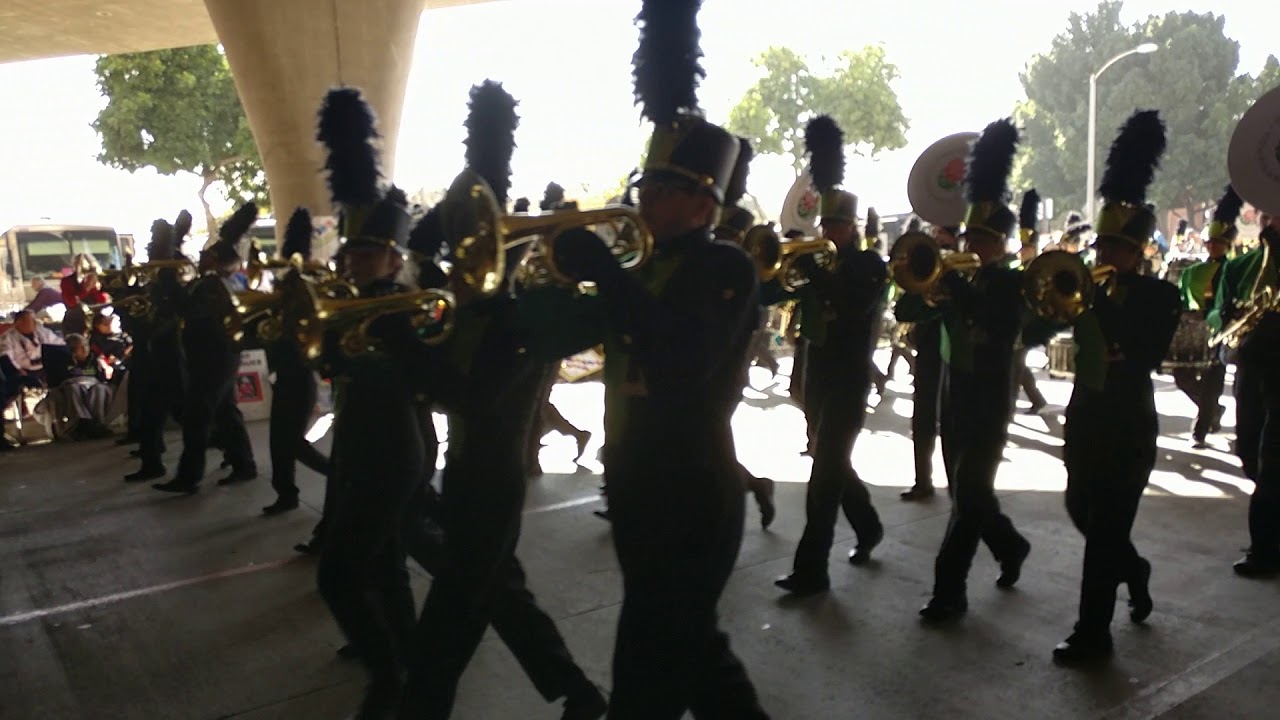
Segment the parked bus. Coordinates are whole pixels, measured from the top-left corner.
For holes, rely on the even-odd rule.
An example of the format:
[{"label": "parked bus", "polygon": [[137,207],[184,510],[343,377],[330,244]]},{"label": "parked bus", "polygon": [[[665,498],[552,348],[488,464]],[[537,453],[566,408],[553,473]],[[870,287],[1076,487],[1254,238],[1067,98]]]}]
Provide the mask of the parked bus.
[{"label": "parked bus", "polygon": [[7,313],[26,305],[34,296],[30,281],[40,275],[55,287],[64,274],[72,272],[71,263],[76,254],[87,253],[93,255],[103,269],[122,267],[125,252],[120,239],[114,228],[105,226],[47,224],[12,226],[0,238],[0,302]]}]

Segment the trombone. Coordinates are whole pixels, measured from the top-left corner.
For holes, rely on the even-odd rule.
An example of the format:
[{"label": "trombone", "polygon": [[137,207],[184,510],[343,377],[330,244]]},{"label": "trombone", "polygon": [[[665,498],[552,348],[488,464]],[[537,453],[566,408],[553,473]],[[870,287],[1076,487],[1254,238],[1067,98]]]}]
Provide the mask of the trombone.
[{"label": "trombone", "polygon": [[791,293],[812,281],[796,264],[800,257],[812,256],[819,267],[829,270],[833,268],[838,256],[837,248],[830,240],[808,237],[784,240],[780,238],[770,225],[756,225],[747,231],[742,243],[743,247],[756,265],[761,283],[777,279],[785,292]]},{"label": "trombone", "polygon": [[971,280],[981,266],[981,260],[975,253],[949,251],[943,250],[937,240],[929,234],[919,231],[912,231],[901,235],[891,248],[889,266],[891,279],[907,293],[922,295],[930,306],[936,306],[946,301],[946,296],[940,281],[943,276],[953,272],[960,272],[967,280]]},{"label": "trombone", "polygon": [[1038,256],[1025,267],[1023,280],[1024,296],[1032,309],[1041,317],[1059,324],[1070,324],[1093,305],[1097,292],[1101,291],[1109,296],[1115,288],[1115,267],[1104,265],[1090,269],[1078,255],[1064,251],[1049,251]]},{"label": "trombone", "polygon": [[625,205],[609,205],[595,210],[579,211],[566,210],[542,215],[505,215],[486,181],[472,170],[466,170],[455,179],[441,204],[442,223],[453,254],[450,276],[455,288],[486,298],[499,291],[506,276],[506,252],[521,246],[531,245],[522,260],[517,280],[525,288],[552,285],[563,287],[581,286],[562,273],[555,263],[555,240],[562,233],[573,228],[595,226],[615,226],[612,251],[624,270],[636,270],[653,255],[653,236],[635,209]]}]

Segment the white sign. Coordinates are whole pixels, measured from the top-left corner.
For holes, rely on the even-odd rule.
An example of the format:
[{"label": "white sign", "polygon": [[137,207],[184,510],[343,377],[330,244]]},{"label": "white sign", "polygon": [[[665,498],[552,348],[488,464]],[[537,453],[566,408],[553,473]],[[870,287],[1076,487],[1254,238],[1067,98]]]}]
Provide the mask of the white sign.
[{"label": "white sign", "polygon": [[247,420],[262,420],[270,418],[271,390],[268,367],[265,352],[260,349],[243,350],[234,391],[238,406]]}]

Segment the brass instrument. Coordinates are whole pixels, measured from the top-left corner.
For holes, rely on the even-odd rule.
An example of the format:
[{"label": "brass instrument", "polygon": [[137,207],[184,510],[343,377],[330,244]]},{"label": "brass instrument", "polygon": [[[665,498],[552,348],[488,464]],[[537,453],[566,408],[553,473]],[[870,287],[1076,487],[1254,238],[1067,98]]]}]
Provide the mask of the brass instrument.
[{"label": "brass instrument", "polygon": [[115,299],[109,302],[92,305],[84,305],[87,313],[95,313],[104,308],[112,308],[133,317],[148,317],[152,315],[154,308],[150,297],[146,294],[139,294]]},{"label": "brass instrument", "polygon": [[[1280,174],[1280,153],[1276,153],[1277,141],[1277,120],[1280,116],[1280,88],[1274,88],[1263,95],[1244,114],[1233,132],[1228,149],[1228,175],[1235,192],[1259,212],[1275,216],[1280,215],[1280,194],[1276,179]],[[1210,348],[1222,345],[1232,349],[1239,347],[1244,338],[1253,330],[1266,314],[1280,311],[1280,287],[1263,283],[1263,277],[1276,259],[1272,257],[1269,243],[1261,238],[1262,258],[1248,297],[1241,300],[1237,308],[1240,313],[1236,319],[1211,336],[1209,342]]]},{"label": "brass instrument", "polygon": [[975,253],[944,251],[935,238],[925,232],[913,231],[901,235],[891,248],[889,266],[891,279],[906,292],[923,296],[929,305],[936,306],[946,301],[945,293],[940,283],[941,277],[957,271],[970,280],[983,263]]},{"label": "brass instrument", "polygon": [[838,251],[834,243],[824,239],[808,237],[792,239],[781,239],[770,225],[756,225],[747,232],[742,246],[756,264],[761,282],[768,282],[777,278],[785,291],[792,292],[811,281],[800,268],[796,267],[796,262],[800,257],[813,256],[819,267],[831,269],[837,260]]},{"label": "brass instrument", "polygon": [[467,169],[457,177],[441,203],[442,224],[453,254],[450,276],[456,287],[486,298],[499,291],[506,274],[506,251],[533,242],[523,261],[518,278],[523,287],[546,285],[573,286],[577,284],[561,274],[554,261],[555,238],[568,229],[598,225],[621,225],[611,250],[624,270],[639,269],[653,254],[653,236],[635,209],[625,205],[610,205],[595,210],[579,211],[568,210],[541,215],[505,215],[485,180],[473,171]]},{"label": "brass instrument", "polygon": [[323,352],[325,332],[337,332],[339,349],[349,358],[378,348],[380,340],[369,333],[373,322],[382,317],[396,314],[411,313],[410,324],[418,333],[419,341],[428,346],[437,346],[449,338],[454,325],[457,302],[455,296],[447,290],[433,289],[360,299],[351,284],[340,281],[317,282],[294,272],[281,281],[281,334],[286,333],[300,345],[306,358],[313,361],[319,359]]},{"label": "brass instrument", "polygon": [[187,258],[174,259],[151,261],[140,265],[128,264],[120,270],[107,270],[100,274],[103,289],[109,293],[127,288],[141,287],[154,281],[162,270],[171,269],[178,271],[179,283],[186,284],[197,278],[197,267]]},{"label": "brass instrument", "polygon": [[1104,265],[1090,269],[1078,255],[1064,251],[1049,251],[1038,256],[1027,265],[1024,271],[1024,296],[1029,305],[1040,317],[1062,324],[1070,324],[1092,306],[1097,292],[1101,291],[1109,296],[1114,289],[1115,267]]}]

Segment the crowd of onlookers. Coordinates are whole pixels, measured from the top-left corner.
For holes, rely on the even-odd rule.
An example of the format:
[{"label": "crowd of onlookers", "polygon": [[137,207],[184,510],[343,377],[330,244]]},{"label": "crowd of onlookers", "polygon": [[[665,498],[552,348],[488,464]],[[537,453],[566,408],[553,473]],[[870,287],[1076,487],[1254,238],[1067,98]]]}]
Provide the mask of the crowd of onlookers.
[{"label": "crowd of onlookers", "polygon": [[[13,419],[15,428],[35,420],[56,440],[72,440],[104,437],[113,434],[111,426],[126,415],[127,365],[132,346],[130,338],[121,332],[99,280],[99,268],[91,256],[77,256],[73,262],[74,272],[68,272],[57,289],[48,286],[42,277],[33,278],[34,299],[9,319],[11,325],[0,336],[0,396],[6,419]],[[10,450],[15,446],[7,435],[0,441],[0,450]]]}]

